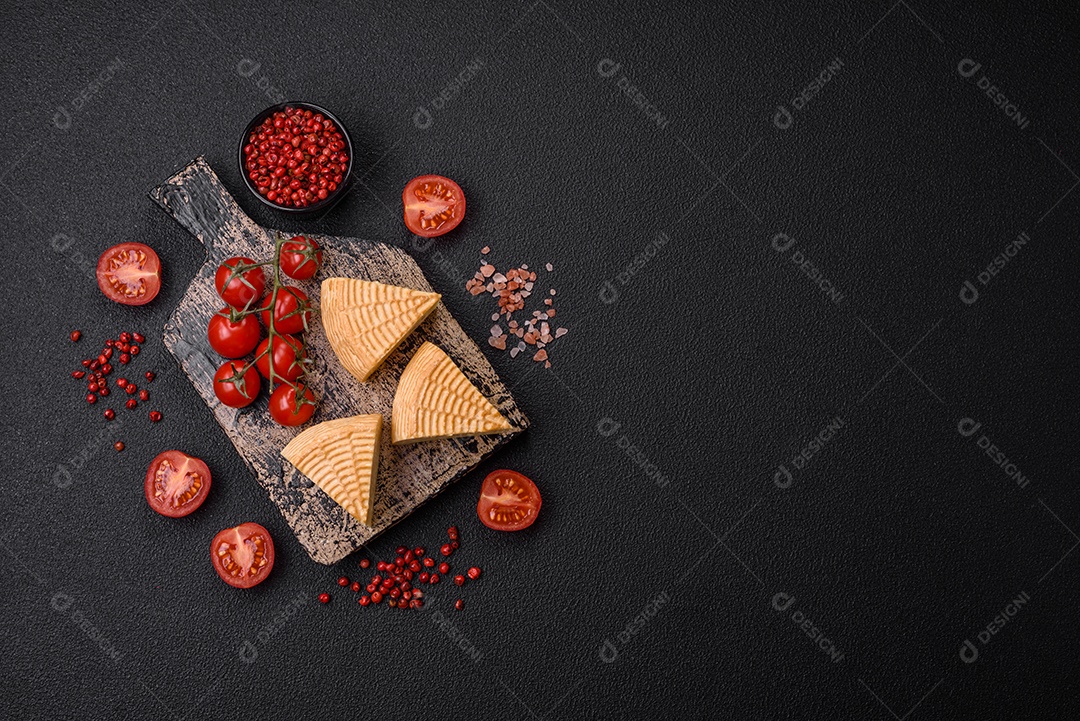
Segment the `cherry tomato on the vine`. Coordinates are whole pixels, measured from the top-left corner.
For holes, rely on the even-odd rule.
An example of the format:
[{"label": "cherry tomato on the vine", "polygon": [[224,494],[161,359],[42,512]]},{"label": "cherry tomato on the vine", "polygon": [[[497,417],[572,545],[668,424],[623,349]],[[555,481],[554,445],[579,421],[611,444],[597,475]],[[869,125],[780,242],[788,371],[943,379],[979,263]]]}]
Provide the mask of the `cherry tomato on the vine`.
[{"label": "cherry tomato on the vine", "polygon": [[262,267],[256,266],[240,272],[234,272],[234,268],[239,266],[254,265],[254,260],[244,257],[234,257],[225,261],[217,270],[215,276],[215,288],[224,301],[231,306],[238,309],[245,309],[264,294],[266,287],[266,277]]},{"label": "cherry tomato on the vine", "polygon": [[249,366],[244,370],[245,363],[230,360],[223,364],[214,375],[214,390],[217,397],[224,405],[235,408],[245,407],[254,402],[258,395],[261,383],[260,376],[254,365]]},{"label": "cherry tomato on the vine", "polygon": [[313,415],[317,399],[310,389],[301,384],[303,395],[298,400],[296,387],[282,384],[272,394],[269,401],[269,411],[273,419],[278,423],[285,426],[293,426],[300,425],[308,421]]},{"label": "cherry tomato on the vine", "polygon": [[299,280],[309,279],[315,275],[322,263],[323,252],[317,241],[298,234],[282,245],[280,257],[280,268],[288,277]]},{"label": "cherry tomato on the vine", "polygon": [[[276,301],[274,305],[274,315],[275,331],[279,333],[293,334],[303,332],[310,321],[310,311],[306,310],[308,302],[308,296],[300,289],[290,286],[283,286],[278,289]],[[264,309],[259,313],[263,323],[269,329],[271,293],[266,295],[260,303],[260,308]],[[305,309],[301,312],[302,305]]]},{"label": "cherry tomato on the vine", "polygon": [[[306,358],[306,350],[302,341],[292,335],[275,335],[273,346],[273,368],[274,376],[273,383],[280,383],[284,381],[294,381],[302,375],[304,370],[302,361]],[[260,373],[266,378],[270,380],[270,353],[266,352],[271,339],[267,338],[260,343],[256,352],[256,364]]]},{"label": "cherry tomato on the vine", "polygon": [[261,334],[259,323],[254,314],[240,316],[234,323],[233,319],[235,310],[231,308],[226,308],[214,314],[208,325],[208,339],[214,351],[225,358],[238,358],[251,352],[258,344]]}]

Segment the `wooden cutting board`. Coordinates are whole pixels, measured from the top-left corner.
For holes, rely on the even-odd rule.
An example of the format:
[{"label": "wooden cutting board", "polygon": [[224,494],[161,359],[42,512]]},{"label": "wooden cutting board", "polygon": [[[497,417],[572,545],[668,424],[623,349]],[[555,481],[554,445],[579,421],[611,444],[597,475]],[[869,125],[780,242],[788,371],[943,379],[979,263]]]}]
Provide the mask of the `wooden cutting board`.
[{"label": "wooden cutting board", "polygon": [[[516,429],[508,434],[391,446],[389,429],[384,433],[375,504],[375,527],[360,524],[279,455],[281,450],[301,429],[278,426],[268,415],[266,387],[253,405],[240,410],[221,405],[213,391],[213,374],[224,361],[211,350],[206,335],[208,320],[225,305],[214,289],[213,276],[220,263],[233,255],[265,260],[271,255],[276,230],[258,226],[240,208],[201,156],[150,193],[150,197],[204,244],[208,256],[164,328],[164,342],[313,560],[327,565],[340,560],[416,509],[528,426],[528,420],[476,344],[465,333],[442,303],[365,384],[358,381],[337,362],[317,315],[305,338],[315,366],[308,376],[321,401],[311,423],[360,414],[381,413],[389,425],[394,391],[404,366],[423,341],[431,341],[447,352],[482,393],[491,400]],[[309,234],[325,249],[323,269],[313,281],[294,281],[317,305],[321,277],[344,276],[433,291],[416,262],[402,249],[376,241]]]}]

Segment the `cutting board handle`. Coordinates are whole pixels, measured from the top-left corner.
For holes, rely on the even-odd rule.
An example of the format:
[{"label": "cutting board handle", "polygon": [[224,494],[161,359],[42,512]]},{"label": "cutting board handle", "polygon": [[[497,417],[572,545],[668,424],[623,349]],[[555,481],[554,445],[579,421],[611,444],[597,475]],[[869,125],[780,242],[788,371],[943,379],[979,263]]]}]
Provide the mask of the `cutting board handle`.
[{"label": "cutting board handle", "polygon": [[183,226],[203,243],[212,261],[220,260],[219,255],[224,255],[229,244],[222,241],[227,237],[249,238],[257,248],[265,239],[265,233],[242,210],[203,157],[199,156],[180,171],[151,192],[150,197]]}]

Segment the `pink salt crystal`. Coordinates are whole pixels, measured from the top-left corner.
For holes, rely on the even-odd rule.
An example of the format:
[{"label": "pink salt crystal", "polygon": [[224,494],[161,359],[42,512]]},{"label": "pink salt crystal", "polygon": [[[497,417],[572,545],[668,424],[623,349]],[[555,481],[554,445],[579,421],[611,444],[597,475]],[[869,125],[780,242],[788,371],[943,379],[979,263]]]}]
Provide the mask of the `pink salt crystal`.
[{"label": "pink salt crystal", "polygon": [[488,340],[489,345],[499,350],[506,350],[506,336],[499,336],[497,337],[489,337]]},{"label": "pink salt crystal", "polygon": [[567,334],[568,330],[567,328],[560,328],[555,331],[554,337],[559,338]]},{"label": "pink salt crystal", "polygon": [[480,267],[480,272],[483,278],[487,278],[492,276],[495,271],[495,267],[490,264],[486,264]]},{"label": "pink salt crystal", "polygon": [[489,253],[490,251],[490,246],[486,246],[481,249],[481,253],[485,255]]},{"label": "pink salt crystal", "polygon": [[546,264],[546,270],[550,272],[553,271],[553,266],[550,262]]}]

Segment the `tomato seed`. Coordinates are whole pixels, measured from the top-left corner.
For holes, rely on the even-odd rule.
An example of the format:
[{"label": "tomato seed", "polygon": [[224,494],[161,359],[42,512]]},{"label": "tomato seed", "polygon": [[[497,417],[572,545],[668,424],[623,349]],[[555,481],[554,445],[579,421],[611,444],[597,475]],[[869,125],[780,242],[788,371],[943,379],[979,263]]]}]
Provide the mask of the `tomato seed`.
[{"label": "tomato seed", "polygon": [[76,379],[81,379],[86,375],[86,371],[74,371],[76,372],[72,372],[72,377]]},{"label": "tomato seed", "polygon": [[454,576],[454,583],[459,586],[463,586],[465,582],[465,577],[460,574]]},{"label": "tomato seed", "polygon": [[148,382],[154,381],[155,376],[156,378],[155,373],[151,372],[152,371],[148,371],[145,373],[145,377]]},{"label": "tomato seed", "polygon": [[99,389],[99,395],[103,397],[105,397],[109,395],[109,390],[107,387],[101,386]]},{"label": "tomato seed", "polygon": [[91,404],[96,403],[97,399],[96,395],[92,393],[88,393],[86,396],[86,401]]},{"label": "tomato seed", "polygon": [[470,579],[474,580],[478,579],[481,574],[481,568],[475,567],[471,567],[467,570],[467,574]]},{"label": "tomato seed", "polygon": [[81,337],[81,331],[75,330],[70,333],[70,338],[71,342],[78,342]]},{"label": "tomato seed", "polygon": [[358,600],[359,605],[367,607],[370,604],[371,600],[368,595],[362,595]]},{"label": "tomato seed", "polygon": [[354,592],[358,592],[361,590],[361,586],[359,582],[354,582],[350,585],[350,589]]},{"label": "tomato seed", "polygon": [[320,603],[325,604],[330,603],[330,595],[324,592],[319,594],[318,599]]},{"label": "tomato seed", "polygon": [[338,579],[338,585],[342,587],[348,586],[350,582],[348,578],[344,576],[343,576]]},{"label": "tomato seed", "polygon": [[427,572],[421,572],[417,578],[420,583],[427,583],[431,575]]},{"label": "tomato seed", "polygon": [[116,380],[116,383],[119,387],[124,388],[128,383],[127,379],[121,377]]},{"label": "tomato seed", "polygon": [[124,450],[125,446],[123,442],[119,441],[118,441],[114,443],[114,449],[118,452],[120,452]]},{"label": "tomato seed", "polygon": [[126,392],[130,395],[134,395],[138,390],[137,386],[133,383],[128,382],[124,387]]},{"label": "tomato seed", "polygon": [[141,334],[136,332],[132,334],[133,339],[138,343],[142,343],[145,341],[145,337]]},{"label": "tomato seed", "polygon": [[135,409],[137,406],[137,401],[134,399],[130,399],[125,403],[125,407],[130,410],[131,409]]},{"label": "tomato seed", "polygon": [[147,390],[144,389],[139,391],[139,399],[143,401],[149,401],[149,394]]},{"label": "tomato seed", "polygon": [[439,572],[445,575],[449,573],[450,567],[448,563],[444,562],[439,564]]},{"label": "tomato seed", "polygon": [[464,604],[462,599],[457,599],[454,604],[454,608],[460,612],[463,608]]},{"label": "tomato seed", "polygon": [[122,343],[129,343],[131,339],[131,334],[125,331],[119,334],[119,341]]},{"label": "tomato seed", "polygon": [[139,354],[140,350],[140,346],[136,345],[132,345],[129,352],[131,356],[135,356]]},{"label": "tomato seed", "polygon": [[376,604],[378,604],[383,600],[383,595],[378,591],[376,591],[371,594],[371,601]]},{"label": "tomato seed", "polygon": [[129,363],[130,359],[130,355],[127,353],[122,353],[119,357],[119,359],[122,364],[126,364]]},{"label": "tomato seed", "polygon": [[458,540],[459,531],[456,526],[452,526],[448,528],[448,535],[451,540]]},{"label": "tomato seed", "polygon": [[89,368],[91,365],[91,361],[88,359],[84,359],[86,360],[81,361],[81,363],[84,368]]},{"label": "tomato seed", "polygon": [[108,420],[113,420],[115,417],[115,411],[112,409],[106,409],[104,412],[104,417]]},{"label": "tomato seed", "polygon": [[359,565],[361,568],[366,569],[370,567],[370,560],[365,558],[360,560]]},{"label": "tomato seed", "polygon": [[437,584],[439,581],[439,575],[434,573],[432,573],[429,578],[429,584]]},{"label": "tomato seed", "polygon": [[149,417],[150,421],[156,423],[162,420],[162,416],[161,412],[155,410],[149,413]]},{"label": "tomato seed", "polygon": [[441,554],[444,556],[450,556],[453,550],[450,544],[444,544],[441,548]]}]

